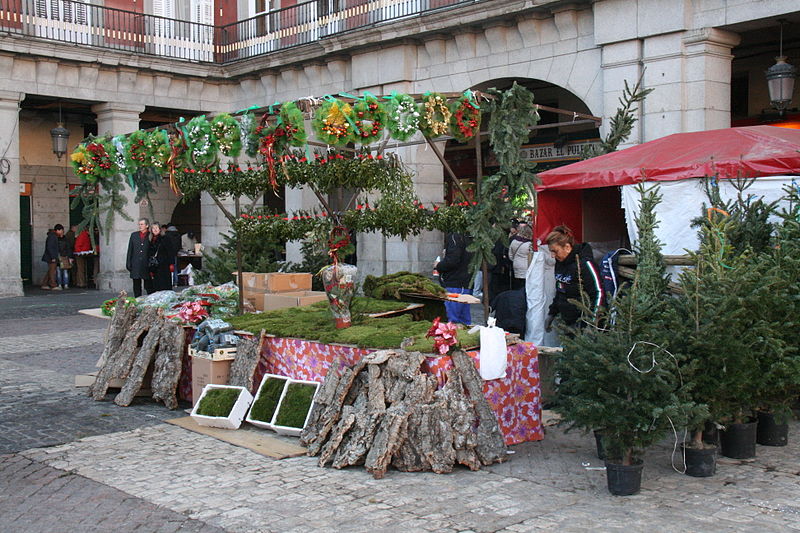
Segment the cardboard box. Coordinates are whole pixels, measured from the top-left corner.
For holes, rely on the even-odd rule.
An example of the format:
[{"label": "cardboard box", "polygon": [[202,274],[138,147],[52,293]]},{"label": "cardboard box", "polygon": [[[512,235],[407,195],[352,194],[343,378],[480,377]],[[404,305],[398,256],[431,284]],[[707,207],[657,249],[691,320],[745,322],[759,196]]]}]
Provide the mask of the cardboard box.
[{"label": "cardboard box", "polygon": [[263,311],[267,311],[281,309],[289,307],[296,307],[308,305],[321,301],[326,301],[327,297],[324,292],[314,291],[297,291],[299,292],[279,293],[281,294],[270,293],[264,294],[260,303]]},{"label": "cardboard box", "polygon": [[[242,293],[276,293],[298,291],[310,290],[312,283],[311,273],[262,273],[242,272],[243,282]],[[238,273],[234,272],[235,279],[238,283]]]},{"label": "cardboard box", "polygon": [[192,357],[192,402],[194,406],[200,397],[204,387],[208,384],[214,384],[227,385],[232,361],[230,360],[213,361],[208,359],[196,357]]}]

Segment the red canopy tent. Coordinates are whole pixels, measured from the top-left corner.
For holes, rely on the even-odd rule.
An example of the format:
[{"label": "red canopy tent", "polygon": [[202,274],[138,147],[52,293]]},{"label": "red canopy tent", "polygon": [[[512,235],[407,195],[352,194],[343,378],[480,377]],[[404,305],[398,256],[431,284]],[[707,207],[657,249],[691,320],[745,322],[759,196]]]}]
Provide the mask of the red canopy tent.
[{"label": "red canopy tent", "polygon": [[578,238],[582,239],[583,220],[582,207],[586,201],[581,190],[626,185],[644,181],[670,181],[716,175],[721,178],[752,177],[800,174],[800,130],[768,126],[751,126],[706,131],[674,134],[626,149],[539,173],[542,183],[535,188],[539,191],[539,209],[536,226],[536,236],[541,239],[556,225],[565,223],[570,225]]},{"label": "red canopy tent", "polygon": [[536,190],[567,190],[624,185],[645,181],[668,181],[716,175],[721,178],[800,174],[800,130],[768,126],[752,126],[674,134],[616,152],[539,173],[542,183]]}]

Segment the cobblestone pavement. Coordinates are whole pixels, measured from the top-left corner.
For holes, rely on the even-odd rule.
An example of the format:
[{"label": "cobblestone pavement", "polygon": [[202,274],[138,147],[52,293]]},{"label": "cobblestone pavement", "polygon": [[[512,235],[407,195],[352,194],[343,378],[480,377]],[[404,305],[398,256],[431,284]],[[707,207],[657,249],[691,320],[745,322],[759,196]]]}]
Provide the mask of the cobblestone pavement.
[{"label": "cobblestone pavement", "polygon": [[[449,475],[389,472],[384,480],[375,480],[359,467],[342,470],[318,468],[313,457],[276,460],[159,421],[179,415],[142,399],[129,409],[91,401],[70,385],[73,371],[92,368],[102,346],[93,340],[85,346],[62,350],[0,354],[0,398],[14,406],[39,411],[29,416],[0,410],[0,439],[13,432],[0,459],[0,530],[17,532],[86,531],[225,531],[233,532],[371,531],[554,531],[763,532],[800,530],[800,424],[792,422],[789,446],[781,448],[758,447],[758,458],[748,461],[721,459],[716,476],[697,480],[673,471],[671,464],[672,439],[648,451],[641,494],[616,498],[607,493],[605,476],[595,456],[593,438],[549,427],[545,441],[514,446],[507,462],[476,473],[462,468]],[[83,322],[81,331],[102,331],[104,323]],[[17,327],[17,337],[32,334]],[[73,432],[59,433],[61,426],[73,428]],[[0,328],[10,321],[0,319]]]}]

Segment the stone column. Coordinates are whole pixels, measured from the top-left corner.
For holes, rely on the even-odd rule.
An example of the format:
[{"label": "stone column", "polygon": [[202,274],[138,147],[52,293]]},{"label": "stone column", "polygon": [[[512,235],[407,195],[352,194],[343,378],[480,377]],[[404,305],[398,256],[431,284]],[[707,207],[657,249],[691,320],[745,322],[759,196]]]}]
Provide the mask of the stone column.
[{"label": "stone column", "polygon": [[686,93],[686,102],[685,121],[683,131],[703,131],[730,127],[731,117],[731,65],[733,57],[730,50],[740,42],[740,35],[726,31],[712,28],[703,28],[698,30],[687,32],[682,40],[686,59],[684,86]]},{"label": "stone column", "polygon": [[[609,132],[609,122],[608,118],[612,117],[619,106],[619,99],[622,97],[626,80],[630,87],[633,87],[641,76],[642,70],[641,58],[642,54],[642,42],[637,39],[605,44],[602,49],[603,103],[603,113],[604,119],[601,128],[601,134],[604,138]],[[627,141],[622,147],[641,143],[643,139],[643,133],[641,127],[641,121],[637,120]],[[650,107],[650,96],[647,101],[638,106],[637,118],[641,118],[643,107]]]},{"label": "stone column", "polygon": [[0,91],[0,149],[2,149],[0,163],[8,171],[4,176],[6,183],[0,183],[0,248],[4,251],[0,256],[0,297],[23,296],[20,263],[20,222],[19,199],[20,176],[19,147],[19,109],[21,100],[25,97],[24,93],[8,91]]},{"label": "stone column", "polygon": [[[140,206],[134,202],[135,192],[126,185],[122,193],[127,202],[124,210],[133,221],[129,221],[117,216],[111,229],[106,228],[100,239],[100,272],[98,278],[98,289],[114,291],[125,290],[132,295],[132,284],[126,266],[127,249],[130,233],[137,230],[137,222],[140,217]],[[108,134],[115,135],[126,134],[139,129],[140,115],[145,109],[144,105],[113,102],[107,102],[92,106],[92,110],[97,116],[98,131],[100,135]]]}]

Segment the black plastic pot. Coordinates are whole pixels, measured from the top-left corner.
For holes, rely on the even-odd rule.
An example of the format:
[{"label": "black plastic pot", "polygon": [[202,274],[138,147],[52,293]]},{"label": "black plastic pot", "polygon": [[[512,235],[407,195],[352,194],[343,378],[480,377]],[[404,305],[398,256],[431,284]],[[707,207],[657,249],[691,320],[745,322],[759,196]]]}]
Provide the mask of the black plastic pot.
[{"label": "black plastic pot", "polygon": [[639,461],[632,465],[623,465],[606,461],[607,484],[609,492],[613,495],[620,496],[624,496],[636,494],[640,491],[643,465],[643,461]]},{"label": "black plastic pot", "polygon": [[781,424],[777,424],[773,413],[761,412],[757,412],[757,419],[758,422],[756,443],[767,446],[786,446],[788,442],[788,423]]},{"label": "black plastic pot", "polygon": [[752,422],[739,424],[732,423],[727,425],[724,430],[720,432],[720,436],[721,454],[726,457],[737,459],[746,459],[756,457],[756,447],[757,421]]},{"label": "black plastic pot", "polygon": [[716,463],[717,447],[710,447],[706,449],[700,449],[689,447],[684,444],[683,448],[685,460],[686,474],[693,477],[709,477],[714,475],[716,470]]},{"label": "black plastic pot", "polygon": [[598,459],[605,460],[606,458],[604,447],[602,439],[603,435],[602,431],[598,430],[594,430],[594,435],[596,443],[596,447],[597,455]]}]

